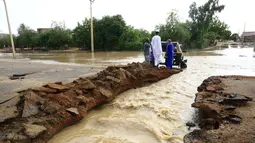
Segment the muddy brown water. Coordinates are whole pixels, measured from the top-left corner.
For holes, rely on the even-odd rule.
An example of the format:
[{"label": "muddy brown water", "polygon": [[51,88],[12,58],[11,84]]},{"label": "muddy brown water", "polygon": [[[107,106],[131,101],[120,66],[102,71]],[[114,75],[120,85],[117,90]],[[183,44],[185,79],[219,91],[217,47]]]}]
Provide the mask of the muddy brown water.
[{"label": "muddy brown water", "polygon": [[[255,76],[255,55],[252,48],[230,48],[224,49],[220,49],[212,51],[196,51],[185,53],[188,60],[188,68],[181,73],[146,87],[130,90],[123,93],[110,103],[92,110],[85,118],[77,124],[63,130],[52,138],[48,143],[82,143],[86,142],[91,143],[177,143],[182,142],[183,137],[188,131],[185,123],[193,120],[194,109],[191,108],[191,104],[194,100],[197,87],[201,84],[203,80],[210,76],[219,75],[244,75]],[[111,65],[123,64],[131,62],[143,62],[143,54],[140,52],[100,52],[95,54],[87,53],[49,53],[19,54],[18,57],[31,59],[32,62],[36,62],[48,64],[60,64],[81,65],[86,65],[104,67]],[[7,55],[2,53],[2,57]]]}]

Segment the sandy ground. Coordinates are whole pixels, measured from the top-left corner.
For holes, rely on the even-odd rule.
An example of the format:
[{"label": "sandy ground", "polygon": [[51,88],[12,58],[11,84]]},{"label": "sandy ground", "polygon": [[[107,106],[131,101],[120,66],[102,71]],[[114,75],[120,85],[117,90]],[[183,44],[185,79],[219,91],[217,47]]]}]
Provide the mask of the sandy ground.
[{"label": "sandy ground", "polygon": [[[55,81],[69,82],[79,77],[94,74],[101,70],[100,68],[90,68],[82,66],[57,65],[44,64],[38,63],[34,63],[28,60],[24,60],[18,59],[15,60],[11,59],[0,59],[0,103],[1,103],[11,98],[17,94],[14,94],[18,91],[33,87],[37,87],[49,82],[57,82]],[[14,74],[28,74],[23,78],[25,79],[12,80],[8,79]]]},{"label": "sandy ground", "polygon": [[[198,108],[205,113],[201,120],[200,124],[201,130],[199,131],[195,131],[185,136],[184,141],[186,143],[193,143],[197,142],[202,143],[255,143],[255,100],[254,102],[255,95],[255,77],[237,76],[225,76],[221,77],[213,77],[206,79],[203,83],[198,89],[199,92],[197,93],[195,102],[192,106]],[[238,95],[235,97],[228,97],[234,94]],[[224,101],[228,100],[228,102]]]},{"label": "sandy ground", "polygon": [[224,124],[217,130],[212,130],[207,133],[214,135],[213,139],[213,142],[222,143],[254,143],[255,141],[255,104],[254,99],[255,95],[255,78],[248,77],[246,78],[239,78],[239,81],[234,78],[227,78],[222,80],[224,84],[228,85],[226,86],[228,87],[224,89],[225,92],[236,93],[247,96],[253,99],[254,100],[250,102],[245,106],[243,106],[239,108],[236,108],[232,114],[237,115],[242,118],[242,120],[240,124]]}]

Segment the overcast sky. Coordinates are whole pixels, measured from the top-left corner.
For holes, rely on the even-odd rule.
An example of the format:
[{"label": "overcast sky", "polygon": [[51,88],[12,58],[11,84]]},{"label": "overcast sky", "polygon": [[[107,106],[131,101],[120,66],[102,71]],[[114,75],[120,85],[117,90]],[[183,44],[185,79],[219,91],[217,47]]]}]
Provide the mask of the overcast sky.
[{"label": "overcast sky", "polygon": [[[9,12],[9,15],[13,32],[16,34],[18,26],[23,23],[34,29],[50,27],[52,21],[65,21],[66,27],[73,29],[77,24],[77,22],[82,21],[85,17],[89,18],[90,14],[89,5],[89,0],[6,0]],[[121,14],[124,18],[127,24],[135,27],[136,28],[142,28],[150,31],[154,30],[156,24],[164,23],[167,16],[167,13],[174,9],[178,10],[181,20],[186,20],[188,16],[189,7],[193,1],[197,2],[198,6],[204,3],[208,0],[96,0],[93,6],[93,17],[100,18],[105,15],[110,15]],[[255,19],[253,16],[255,13],[255,0],[220,0],[220,3],[226,5],[225,10],[219,15],[220,19],[227,23],[229,25],[232,32],[242,32],[244,28],[244,24],[246,21],[246,30],[255,31]],[[4,6],[2,0],[0,0],[0,33],[7,33],[8,31],[4,10]]]}]

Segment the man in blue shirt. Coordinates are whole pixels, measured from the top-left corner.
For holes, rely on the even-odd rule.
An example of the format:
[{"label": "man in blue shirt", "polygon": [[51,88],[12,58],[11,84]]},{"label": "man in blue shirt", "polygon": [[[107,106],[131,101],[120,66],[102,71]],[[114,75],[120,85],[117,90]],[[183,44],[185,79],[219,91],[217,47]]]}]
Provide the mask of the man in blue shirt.
[{"label": "man in blue shirt", "polygon": [[165,61],[166,67],[167,67],[171,69],[172,69],[173,60],[174,56],[174,47],[172,43],[171,39],[168,40],[168,45],[166,49],[166,63]]}]

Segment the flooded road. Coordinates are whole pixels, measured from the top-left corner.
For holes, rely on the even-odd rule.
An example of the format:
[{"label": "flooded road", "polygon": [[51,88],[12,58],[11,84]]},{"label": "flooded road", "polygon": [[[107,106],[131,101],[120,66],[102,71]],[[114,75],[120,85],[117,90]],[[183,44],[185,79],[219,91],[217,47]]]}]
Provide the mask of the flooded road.
[{"label": "flooded road", "polygon": [[[243,49],[237,48],[229,48],[227,49],[203,52],[197,51],[186,53],[186,57],[188,60],[188,68],[181,73],[146,87],[130,90],[121,94],[113,101],[92,111],[79,123],[73,126],[67,128],[52,138],[48,143],[82,143],[86,142],[91,143],[177,143],[182,142],[183,137],[188,131],[184,124],[188,121],[192,121],[192,116],[195,110],[191,108],[191,104],[194,100],[197,87],[201,84],[204,79],[210,76],[219,75],[255,75],[255,60],[252,47]],[[111,53],[96,53],[93,55],[89,53],[51,54],[24,54],[18,56],[25,58],[29,58],[34,62],[41,62],[49,64],[55,64],[59,62],[63,64],[91,65],[104,66],[115,64],[124,64],[130,62],[143,62],[143,55],[138,52],[113,52]]]}]

